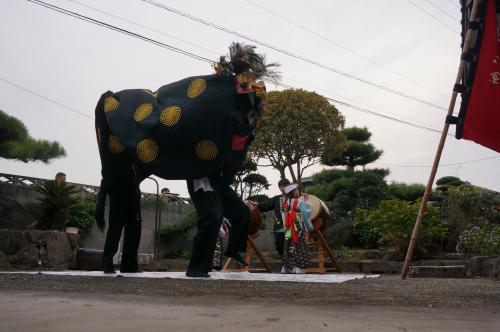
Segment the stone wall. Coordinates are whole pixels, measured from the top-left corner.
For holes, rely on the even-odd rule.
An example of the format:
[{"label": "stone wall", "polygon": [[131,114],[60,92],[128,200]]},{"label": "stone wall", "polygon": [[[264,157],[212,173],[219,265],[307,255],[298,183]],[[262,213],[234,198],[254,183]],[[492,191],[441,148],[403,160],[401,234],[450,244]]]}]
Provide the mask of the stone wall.
[{"label": "stone wall", "polygon": [[77,249],[79,245],[79,236],[75,234],[71,234],[57,231],[51,231],[29,230],[25,231],[0,229],[0,269],[5,270],[11,270],[16,269],[25,270],[42,269],[63,270],[73,268],[75,263],[75,257]]}]

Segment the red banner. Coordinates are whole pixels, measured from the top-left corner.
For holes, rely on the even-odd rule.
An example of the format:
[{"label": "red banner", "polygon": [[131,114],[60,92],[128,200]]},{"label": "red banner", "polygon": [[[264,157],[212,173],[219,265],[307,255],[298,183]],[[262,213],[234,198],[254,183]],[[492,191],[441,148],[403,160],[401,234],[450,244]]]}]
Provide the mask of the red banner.
[{"label": "red banner", "polygon": [[470,140],[499,152],[500,152],[500,38],[497,29],[497,21],[495,5],[495,0],[487,0],[487,5],[484,23],[484,29],[475,76],[463,124],[462,138]]}]

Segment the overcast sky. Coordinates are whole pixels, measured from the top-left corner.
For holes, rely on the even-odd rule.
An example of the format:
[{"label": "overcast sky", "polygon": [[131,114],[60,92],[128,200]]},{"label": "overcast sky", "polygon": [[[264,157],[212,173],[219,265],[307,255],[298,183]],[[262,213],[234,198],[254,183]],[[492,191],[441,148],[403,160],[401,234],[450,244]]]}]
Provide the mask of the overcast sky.
[{"label": "overcast sky", "polygon": [[[458,67],[460,52],[460,11],[457,0],[386,0],[264,1],[260,0],[202,1],[177,1],[155,0],[168,6],[366,81],[397,91],[428,103],[421,103],[291,57],[258,44],[258,51],[266,54],[269,61],[281,63],[283,83],[308,90],[391,117],[441,130],[446,111],[427,105],[434,104],[447,109]],[[103,92],[134,88],[147,88],[154,90],[163,85],[189,76],[210,74],[212,70],[209,64],[116,32],[58,13],[23,0],[2,0],[0,6],[0,108],[24,122],[33,138],[59,141],[67,151],[67,156],[46,164],[39,162],[28,164],[0,159],[0,172],[51,179],[59,170],[67,173],[68,181],[97,185],[100,180],[100,164],[96,144],[93,120],[95,104]],[[233,41],[249,42],[244,39],[196,22],[139,0],[78,0],[86,6],[67,0],[45,0],[47,2],[134,32],[210,59],[227,53],[227,46]],[[336,105],[346,119],[346,126],[366,126],[372,133],[372,143],[384,152],[380,160],[370,167],[385,167],[390,169],[389,181],[426,184],[439,138],[438,133],[413,127]],[[437,178],[447,175],[457,176],[476,185],[500,191],[500,154],[474,143],[448,137],[441,162]],[[161,181],[160,185],[187,197],[184,181]],[[277,171],[263,167],[262,172],[273,185],[268,194],[276,193]],[[141,188],[152,193],[154,186],[147,179]],[[63,105],[60,106],[27,92],[23,88]],[[320,170],[319,166],[306,170],[306,176]],[[269,90],[279,89],[268,85]]]}]

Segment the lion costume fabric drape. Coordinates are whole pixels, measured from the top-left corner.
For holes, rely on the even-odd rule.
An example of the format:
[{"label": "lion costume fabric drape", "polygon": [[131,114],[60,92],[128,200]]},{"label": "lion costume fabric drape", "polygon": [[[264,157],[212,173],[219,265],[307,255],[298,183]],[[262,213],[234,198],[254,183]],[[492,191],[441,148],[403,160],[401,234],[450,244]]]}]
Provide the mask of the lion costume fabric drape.
[{"label": "lion costume fabric drape", "polygon": [[104,98],[104,113],[111,132],[110,136],[103,136],[97,123],[98,141],[114,154],[124,154],[133,160],[148,174],[154,174],[166,179],[190,179],[203,177],[242,161],[244,157],[244,151],[251,136],[251,126],[244,121],[245,113],[237,103],[234,77],[210,75],[191,77],[163,86],[156,92],[140,89],[126,90],[115,93],[108,92]]}]

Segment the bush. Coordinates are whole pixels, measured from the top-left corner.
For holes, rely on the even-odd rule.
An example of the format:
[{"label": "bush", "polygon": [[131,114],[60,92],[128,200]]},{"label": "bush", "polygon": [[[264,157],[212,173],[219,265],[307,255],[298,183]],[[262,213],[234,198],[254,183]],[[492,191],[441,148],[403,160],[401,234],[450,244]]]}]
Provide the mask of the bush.
[{"label": "bush", "polygon": [[[360,214],[358,218],[358,224],[361,223],[365,229],[371,226],[375,235],[377,232],[382,235],[378,243],[396,248],[396,255],[402,259],[405,257],[419,209],[420,205],[420,200],[416,202],[411,202],[399,200],[387,200],[381,202],[378,208],[366,214]],[[446,227],[439,222],[439,208],[428,205],[426,215],[421,228],[419,234],[414,252],[414,258],[418,259],[427,256],[426,247],[433,245],[440,244],[447,232]],[[371,236],[370,231],[365,231],[369,240]]]},{"label": "bush", "polygon": [[388,185],[388,190],[389,196],[394,199],[397,199],[409,201],[415,201],[423,196],[425,190],[425,186],[421,184],[413,184],[397,183],[395,182]]},{"label": "bush", "polygon": [[458,246],[460,251],[468,254],[488,256],[493,255],[500,255],[500,225],[497,225],[486,222],[480,222],[482,223],[468,225],[460,236]]},{"label": "bush", "polygon": [[382,240],[383,236],[377,228],[375,228],[368,218],[370,214],[369,210],[360,209],[356,209],[355,213],[354,224],[354,232],[359,244],[366,248],[377,248]]},{"label": "bush", "polygon": [[78,216],[85,214],[86,209],[83,198],[75,186],[67,184],[66,182],[58,182],[51,180],[34,186],[34,190],[43,195],[39,200],[44,212],[40,224],[43,229],[50,229],[63,230],[71,215]]},{"label": "bush", "polygon": [[83,209],[77,213],[73,212],[69,215],[68,219],[64,227],[70,227],[70,226],[79,228],[79,233],[81,237],[85,237],[90,229],[94,220],[94,215],[96,204],[95,199],[91,199],[87,197],[81,196],[83,203]]},{"label": "bush", "polygon": [[448,226],[450,233],[450,247],[454,248],[459,240],[459,236],[465,231],[467,225],[478,225],[485,222],[500,224],[500,212],[498,208],[500,205],[500,196],[489,191],[481,190],[469,185],[463,185],[458,187],[450,187],[446,194],[443,194],[443,199],[441,203],[441,217]]},{"label": "bush", "polygon": [[191,208],[184,217],[179,224],[162,227],[160,231],[160,237],[162,241],[167,241],[167,243],[180,236],[185,234],[195,226],[197,221],[197,215],[195,210]]},{"label": "bush", "polygon": [[436,185],[439,186],[447,185],[454,186],[458,186],[462,184],[464,182],[457,177],[451,176],[446,176],[441,178],[436,181]]}]

